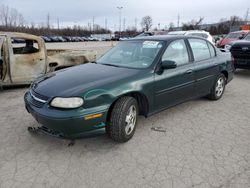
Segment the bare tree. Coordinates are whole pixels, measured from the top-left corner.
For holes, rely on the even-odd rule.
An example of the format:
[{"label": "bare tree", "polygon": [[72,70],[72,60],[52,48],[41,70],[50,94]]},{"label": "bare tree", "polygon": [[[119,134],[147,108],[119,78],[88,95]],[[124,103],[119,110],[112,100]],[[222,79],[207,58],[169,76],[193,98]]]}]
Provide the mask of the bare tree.
[{"label": "bare tree", "polygon": [[153,23],[151,16],[146,16],[142,18],[141,25],[143,29],[143,30],[147,31],[152,27]]},{"label": "bare tree", "polygon": [[183,23],[182,26],[183,24],[182,29],[185,30],[191,30],[200,29],[200,26],[199,25],[203,22],[204,18],[205,17],[200,17],[199,20],[194,20],[194,19],[187,23]]},{"label": "bare tree", "polygon": [[7,27],[9,23],[8,24],[9,14],[9,7],[4,5],[1,5],[0,9],[0,13],[2,25],[5,25]]},{"label": "bare tree", "polygon": [[230,19],[230,25],[233,26],[238,25],[241,21],[242,23],[243,19],[239,17],[234,15],[235,16],[231,16]]},{"label": "bare tree", "polygon": [[24,24],[24,19],[22,15],[15,9],[5,5],[0,5],[0,24],[5,26],[6,27],[15,27],[20,26]]}]

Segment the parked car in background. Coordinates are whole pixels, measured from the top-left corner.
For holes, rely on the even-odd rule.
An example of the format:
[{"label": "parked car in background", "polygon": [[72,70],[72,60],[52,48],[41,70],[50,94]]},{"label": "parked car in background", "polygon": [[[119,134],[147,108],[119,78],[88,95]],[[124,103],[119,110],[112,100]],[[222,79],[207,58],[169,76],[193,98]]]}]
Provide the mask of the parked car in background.
[{"label": "parked car in background", "polygon": [[51,39],[50,38],[45,36],[41,36],[42,39],[46,42],[51,42]]},{"label": "parked car in background", "polygon": [[243,38],[243,39],[232,44],[232,48],[231,46],[230,51],[234,59],[234,63],[235,69],[240,68],[246,69],[250,69],[250,33]]},{"label": "parked car in background", "polygon": [[230,45],[234,42],[240,39],[244,38],[244,36],[250,31],[246,30],[242,30],[240,31],[230,32],[228,35],[217,43],[217,47],[221,49],[220,50],[224,52],[228,52],[229,50]]},{"label": "parked car in background", "polygon": [[210,33],[203,30],[191,30],[187,31],[172,31],[167,34],[170,35],[180,35],[191,36],[195,36],[207,39],[209,41],[213,44],[215,44],[215,42],[213,38],[210,34]]},{"label": "parked car in background", "polygon": [[135,36],[136,38],[141,37],[150,36],[161,35],[165,35],[169,33],[166,31],[148,31],[146,32],[140,33],[139,35]]},{"label": "parked car in background", "polygon": [[213,44],[206,40],[201,38],[189,36],[158,36],[130,39],[119,43],[94,63],[89,63],[75,67],[56,72],[39,79],[33,83],[30,90],[25,94],[24,98],[27,111],[42,125],[37,130],[56,136],[72,139],[81,137],[88,134],[105,130],[112,139],[119,142],[125,142],[132,138],[135,132],[139,114],[146,117],[183,102],[196,98],[206,96],[213,100],[217,100],[221,98],[225,90],[225,85],[233,79],[233,67],[230,55],[220,52]]},{"label": "parked car in background", "polygon": [[[0,86],[10,85],[14,85],[29,84],[39,77],[43,76],[47,73],[77,65],[89,62],[90,61],[94,61],[96,57],[96,53],[91,51],[81,51],[73,50],[53,49],[47,50],[43,38],[32,35],[21,33],[0,32]],[[14,43],[18,40],[19,41],[24,41],[21,43]]]}]

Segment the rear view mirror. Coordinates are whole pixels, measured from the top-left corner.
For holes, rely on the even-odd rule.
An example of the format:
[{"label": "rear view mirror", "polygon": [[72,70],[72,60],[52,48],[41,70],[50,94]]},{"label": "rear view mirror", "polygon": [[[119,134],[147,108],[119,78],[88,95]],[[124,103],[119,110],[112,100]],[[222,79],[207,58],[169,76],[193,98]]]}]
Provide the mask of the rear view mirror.
[{"label": "rear view mirror", "polygon": [[165,69],[173,69],[177,67],[177,65],[175,61],[168,60],[164,60],[163,62],[162,60],[162,68]]}]

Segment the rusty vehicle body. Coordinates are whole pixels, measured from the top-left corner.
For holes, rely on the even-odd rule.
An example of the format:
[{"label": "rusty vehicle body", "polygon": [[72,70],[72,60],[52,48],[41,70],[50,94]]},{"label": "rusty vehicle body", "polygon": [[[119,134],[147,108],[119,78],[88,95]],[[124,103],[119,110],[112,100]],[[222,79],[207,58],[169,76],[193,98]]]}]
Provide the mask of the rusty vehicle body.
[{"label": "rusty vehicle body", "polygon": [[91,61],[95,61],[96,57],[96,53],[92,51],[74,50],[61,50],[54,49],[46,50],[45,43],[43,39],[37,36],[28,34],[20,33],[0,32],[0,86],[11,85],[18,85],[29,84],[38,78],[50,72],[77,65],[86,63]]}]

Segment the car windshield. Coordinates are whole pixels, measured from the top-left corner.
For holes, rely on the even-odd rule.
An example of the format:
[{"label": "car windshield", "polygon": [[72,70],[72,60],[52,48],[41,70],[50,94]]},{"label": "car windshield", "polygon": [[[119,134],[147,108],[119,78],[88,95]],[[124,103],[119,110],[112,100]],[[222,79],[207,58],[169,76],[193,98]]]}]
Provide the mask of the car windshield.
[{"label": "car windshield", "polygon": [[224,38],[231,39],[237,39],[243,34],[239,33],[230,33]]},{"label": "car windshield", "polygon": [[250,41],[250,33],[243,39],[246,40]]},{"label": "car windshield", "polygon": [[136,41],[126,41],[118,43],[117,45],[105,54],[99,59],[97,61],[98,64],[103,64],[111,66],[123,67],[132,68],[138,68],[140,69],[147,68],[152,64],[156,57],[159,52],[163,46],[163,42],[161,41],[143,40],[140,40]]}]

